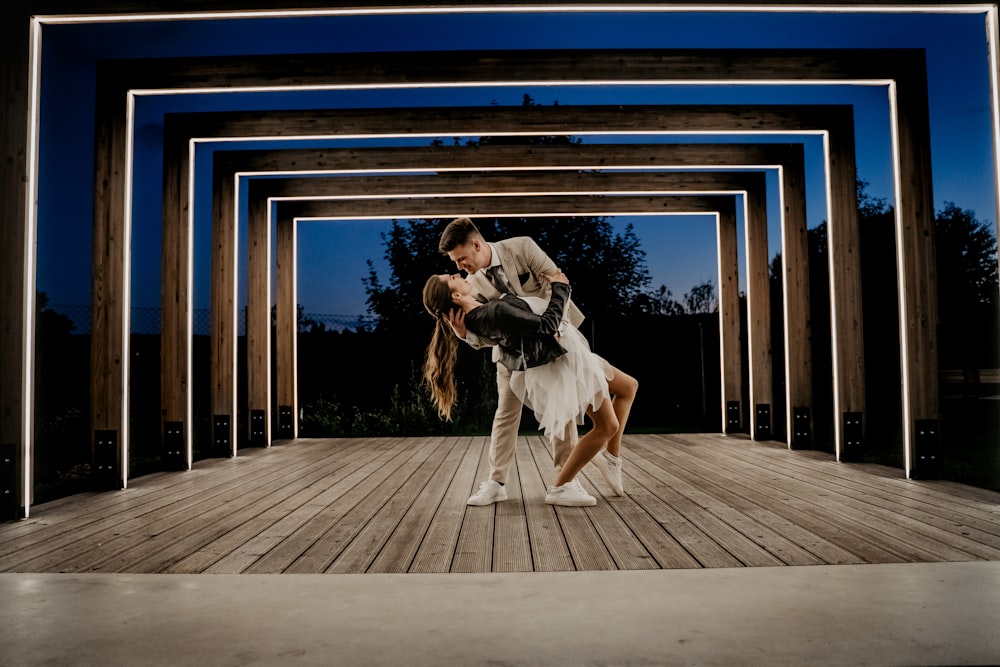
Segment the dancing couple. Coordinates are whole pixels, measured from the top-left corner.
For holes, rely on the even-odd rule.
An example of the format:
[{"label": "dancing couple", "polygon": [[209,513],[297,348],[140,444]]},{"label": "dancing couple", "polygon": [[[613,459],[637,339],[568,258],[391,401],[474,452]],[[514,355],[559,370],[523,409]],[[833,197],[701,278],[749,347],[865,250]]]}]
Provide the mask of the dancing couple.
[{"label": "dancing couple", "polygon": [[[440,415],[448,420],[456,398],[454,369],[459,339],[477,349],[490,346],[497,371],[498,404],[491,431],[490,450],[491,475],[468,500],[469,505],[487,505],[507,499],[505,484],[513,458],[523,404],[532,409],[552,447],[555,477],[545,496],[546,503],[567,506],[593,506],[597,500],[582,487],[576,476],[592,460],[615,496],[623,494],[620,448],[623,432],[637,389],[637,381],[592,352],[578,328],[584,317],[570,298],[572,289],[566,276],[530,237],[516,237],[488,244],[469,218],[460,218],[448,223],[438,248],[466,274],[431,275],[424,288],[423,304],[436,321],[424,364],[424,377]],[[587,414],[592,422],[591,429],[580,438],[576,429]]]}]

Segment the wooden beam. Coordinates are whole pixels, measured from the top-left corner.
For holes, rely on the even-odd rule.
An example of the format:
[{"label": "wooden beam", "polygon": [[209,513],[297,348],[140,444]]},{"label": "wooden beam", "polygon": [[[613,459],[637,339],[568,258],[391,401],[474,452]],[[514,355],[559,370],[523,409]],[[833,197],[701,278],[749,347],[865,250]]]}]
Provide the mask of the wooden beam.
[{"label": "wooden beam", "polygon": [[923,64],[923,49],[857,49],[591,49],[499,50],[290,54],[125,59],[102,63],[101,76],[120,80],[124,88],[173,89],[310,86],[337,85],[391,86],[395,84],[434,84],[547,81],[557,82],[601,81],[610,84],[629,81],[756,81],[779,82],[802,80],[813,82],[862,81],[889,82]]}]

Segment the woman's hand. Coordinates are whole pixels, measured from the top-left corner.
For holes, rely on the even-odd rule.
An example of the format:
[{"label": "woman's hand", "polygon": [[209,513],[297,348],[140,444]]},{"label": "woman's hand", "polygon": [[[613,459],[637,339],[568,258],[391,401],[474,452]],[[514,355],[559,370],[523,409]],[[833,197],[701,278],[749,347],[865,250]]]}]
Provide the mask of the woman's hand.
[{"label": "woman's hand", "polygon": [[456,336],[464,340],[467,334],[467,330],[464,321],[465,312],[461,308],[451,309],[446,319]]}]

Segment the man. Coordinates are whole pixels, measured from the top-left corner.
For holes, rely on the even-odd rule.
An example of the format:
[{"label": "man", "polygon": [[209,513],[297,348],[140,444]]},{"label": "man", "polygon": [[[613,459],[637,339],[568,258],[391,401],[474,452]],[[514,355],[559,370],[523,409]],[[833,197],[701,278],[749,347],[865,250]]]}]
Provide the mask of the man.
[{"label": "man", "polygon": [[[512,292],[520,296],[536,296],[548,298],[550,286],[541,276],[553,274],[557,269],[555,264],[530,237],[516,237],[488,244],[470,218],[460,218],[450,222],[442,234],[438,249],[463,270],[478,293],[487,298],[497,298],[501,293]],[[491,478],[482,482],[478,491],[469,498],[468,504],[480,506],[506,500],[508,496],[504,486],[514,455],[522,408],[522,403],[510,388],[510,371],[498,362],[499,353],[493,341],[480,339],[465,329],[461,311],[453,311],[450,323],[457,336],[477,349],[493,345],[493,357],[497,370],[498,404],[491,430],[490,453]],[[613,491],[621,494],[621,460],[602,452],[592,459]],[[576,426],[571,423],[563,435],[553,440],[553,459],[555,470],[560,470],[568,458],[577,440]],[[597,501],[574,479],[572,495],[567,501],[577,505],[594,505]],[[565,316],[572,325],[579,327],[585,317],[570,300]]]}]

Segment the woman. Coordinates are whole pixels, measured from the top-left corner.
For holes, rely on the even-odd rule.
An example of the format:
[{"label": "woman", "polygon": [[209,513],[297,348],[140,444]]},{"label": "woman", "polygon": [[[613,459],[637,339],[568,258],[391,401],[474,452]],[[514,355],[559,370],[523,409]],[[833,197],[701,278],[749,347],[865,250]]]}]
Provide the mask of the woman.
[{"label": "woman", "polygon": [[566,276],[560,271],[548,277],[552,287],[550,301],[507,294],[486,303],[478,301],[469,282],[457,274],[432,276],[425,285],[423,296],[424,306],[437,322],[424,365],[424,376],[440,415],[448,420],[456,398],[453,369],[457,352],[457,343],[448,320],[450,312],[458,308],[466,328],[479,336],[497,341],[500,351],[500,362],[512,372],[511,389],[531,408],[547,436],[559,433],[571,422],[582,423],[584,413],[591,417],[593,428],[579,440],[546,496],[546,502],[553,504],[577,504],[569,500],[575,496],[568,487],[582,468],[607,444],[610,464],[620,466],[619,451],[623,429],[637,389],[637,382],[590,351],[589,346],[578,330],[561,320],[571,292]]}]

